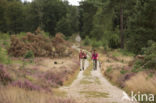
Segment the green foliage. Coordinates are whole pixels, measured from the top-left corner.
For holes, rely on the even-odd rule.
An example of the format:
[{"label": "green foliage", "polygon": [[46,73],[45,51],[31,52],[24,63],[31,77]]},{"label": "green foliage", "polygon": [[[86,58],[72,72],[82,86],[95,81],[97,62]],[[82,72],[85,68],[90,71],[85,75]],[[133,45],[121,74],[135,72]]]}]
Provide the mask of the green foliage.
[{"label": "green foliage", "polygon": [[142,60],[137,60],[134,65],[131,71],[135,73],[136,73],[143,70],[142,64],[143,64]]},{"label": "green foliage", "polygon": [[24,56],[25,59],[34,58],[34,55],[33,50],[32,52],[31,50],[27,52]]},{"label": "green foliage", "polygon": [[97,48],[101,46],[102,46],[102,41],[99,41],[93,40],[92,44],[92,48]]},{"label": "green foliage", "polygon": [[86,36],[84,41],[84,45],[87,46],[91,44],[92,40],[87,36]]},{"label": "green foliage", "polygon": [[138,72],[144,69],[156,69],[155,66],[156,68],[156,42],[150,41],[148,43],[148,47],[142,49],[144,55],[144,59],[140,60],[138,60],[136,61],[134,66],[133,67],[132,71],[134,72]]},{"label": "green foliage", "polygon": [[131,10],[132,15],[130,16],[129,17],[129,24],[128,28],[129,27],[127,32],[128,36],[127,34],[128,39],[127,42],[127,46],[128,50],[130,50],[135,53],[138,54],[136,53],[141,53],[141,50],[142,48],[147,46],[148,40],[151,40],[156,41],[156,35],[155,37],[156,27],[156,22],[155,15],[156,17],[156,12],[152,12],[156,10],[155,6],[156,2],[155,0],[150,0],[146,1],[138,0],[135,4],[133,10],[132,8],[133,12]]},{"label": "green foliage", "polygon": [[[118,2],[118,1],[114,0],[108,1],[110,0],[104,0],[106,1],[100,0],[93,1],[91,0],[86,0],[80,3],[80,28],[81,36],[84,37],[87,35],[91,38],[95,38],[98,40],[104,40],[103,37],[107,41],[110,48],[119,48],[121,40],[121,30],[120,26],[121,16],[121,8],[124,9],[123,14],[123,18],[124,38],[124,44],[126,44],[126,49],[136,54],[141,53],[141,48],[146,47],[147,45],[147,41],[150,40],[156,41],[156,35],[155,37],[156,27],[156,22],[155,15],[156,17],[156,12],[152,12],[156,10],[155,6],[156,2],[155,0],[149,0],[145,1],[141,0],[132,0],[126,1],[122,0]],[[106,47],[104,43],[104,48],[108,47],[107,46]]]},{"label": "green foliage", "polygon": [[113,34],[113,36],[112,34],[109,40],[109,47],[115,49],[119,47],[120,45],[119,39],[120,40],[118,35],[117,34]]},{"label": "green foliage", "polygon": [[33,0],[31,3],[25,2],[23,4],[22,0],[1,0],[0,3],[0,32],[8,32],[11,34],[16,34],[22,32],[32,32],[36,30],[39,25],[44,31],[49,32],[50,32],[51,35],[55,35],[56,32],[62,32],[65,34],[70,35],[73,33],[78,32],[79,19],[78,18],[78,8],[73,6],[69,5],[67,1],[57,0],[50,0],[46,1],[44,0]]},{"label": "green foliage", "polygon": [[0,48],[0,63],[6,64],[10,64],[11,62],[7,54],[8,54],[6,49],[2,48],[1,46]]},{"label": "green foliage", "polygon": [[127,56],[135,56],[134,53],[131,52],[126,49],[118,49],[121,54],[122,52],[122,55]]},{"label": "green foliage", "polygon": [[123,74],[127,73],[129,71],[125,70],[121,70],[120,73]]},{"label": "green foliage", "polygon": [[71,36],[72,32],[71,33],[72,28],[71,30],[71,24],[69,19],[63,18],[57,23],[55,30],[56,32],[60,32],[66,35],[67,36]]},{"label": "green foliage", "polygon": [[6,40],[10,39],[10,38],[9,34],[5,33],[0,33],[0,40]]},{"label": "green foliage", "polygon": [[[83,39],[87,36],[96,40],[101,41],[101,43],[93,41],[89,42],[86,38],[85,45],[91,44],[94,48],[95,47],[103,46],[105,51],[109,48],[119,48],[122,36],[122,31],[120,26],[123,26],[124,42],[126,49],[136,54],[141,53],[141,49],[144,47],[147,47],[148,40],[156,41],[156,35],[155,37],[156,27],[156,13],[156,9],[155,4],[156,6],[156,0],[119,0],[121,1],[113,0],[85,0],[81,2],[79,7],[75,6],[71,6],[66,0],[34,0],[30,3],[26,2],[24,3],[20,0],[0,0],[0,32],[12,34],[16,34],[22,32],[33,32],[39,27],[53,37],[57,32],[61,32],[65,34],[67,38],[73,34],[80,32],[80,35]],[[121,18],[123,14],[123,24],[121,24]],[[8,45],[5,42],[4,45]],[[1,33],[0,37],[2,37]]]},{"label": "green foliage", "polygon": [[148,43],[148,47],[142,49],[144,53],[145,57],[143,62],[143,66],[146,68],[149,68],[156,69],[155,66],[156,68],[156,42],[150,41]]},{"label": "green foliage", "polygon": [[110,67],[112,66],[108,67],[106,71],[107,73],[111,73],[112,71],[112,67]]},{"label": "green foliage", "polygon": [[102,45],[105,51],[109,50],[109,49],[108,45],[107,40],[103,40],[102,43]]}]

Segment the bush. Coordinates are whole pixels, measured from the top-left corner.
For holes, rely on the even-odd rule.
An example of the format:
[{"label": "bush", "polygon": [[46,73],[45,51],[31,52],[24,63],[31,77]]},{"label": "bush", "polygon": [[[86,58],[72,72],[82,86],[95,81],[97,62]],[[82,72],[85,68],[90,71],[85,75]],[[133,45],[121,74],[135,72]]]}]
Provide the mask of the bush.
[{"label": "bush", "polygon": [[141,60],[136,60],[134,66],[133,64],[132,72],[136,73],[143,70],[142,64],[143,66],[143,61]]},{"label": "bush", "polygon": [[7,40],[11,37],[10,36],[9,34],[0,33],[0,40]]},{"label": "bush", "polygon": [[[49,85],[53,86],[57,86],[57,85],[62,86],[63,84],[63,78],[65,74],[62,73],[58,74],[53,73],[55,72],[49,71],[45,73],[43,77],[47,82],[48,80]],[[55,84],[55,85],[54,85],[54,84]]]},{"label": "bush", "polygon": [[34,55],[33,50],[32,52],[31,50],[27,52],[24,57],[26,59],[30,58],[34,58]]},{"label": "bush", "polygon": [[108,45],[107,40],[103,40],[102,43],[102,44],[104,51],[108,51],[109,49]]},{"label": "bush", "polygon": [[113,36],[112,34],[109,40],[109,44],[108,42],[109,47],[115,49],[119,47],[120,47],[120,40],[118,35],[117,34],[113,34]]},{"label": "bush", "polygon": [[87,46],[91,44],[91,41],[87,35],[84,41],[84,45]]},{"label": "bush", "polygon": [[27,80],[23,81],[25,82],[20,81],[16,81],[11,84],[14,86],[18,86],[18,87],[30,90],[40,90],[40,87],[34,84]]},{"label": "bush", "polygon": [[95,41],[95,39],[92,43],[92,48],[98,48],[98,47],[102,46],[102,41]]},{"label": "bush", "polygon": [[6,69],[3,65],[0,64],[0,82],[3,82],[1,83],[6,84],[12,81],[12,80]]},{"label": "bush", "polygon": [[0,63],[6,64],[10,64],[10,60],[7,54],[7,50],[3,49],[5,48],[0,47]]},{"label": "bush", "polygon": [[120,73],[123,74],[127,73],[129,71],[125,70],[121,70]]},{"label": "bush", "polygon": [[9,49],[9,54],[14,55],[12,56],[18,57],[25,56],[26,58],[28,57],[32,57],[33,55],[37,57],[58,57],[69,56],[72,52],[69,48],[69,43],[64,40],[64,35],[60,33],[58,34],[56,34],[55,39],[54,37],[52,41],[50,38],[39,34],[40,35],[35,35],[31,33],[27,33],[27,35],[20,38],[16,37],[18,36],[13,35],[11,38],[11,45]]},{"label": "bush", "polygon": [[156,69],[156,42],[150,41],[148,43],[148,47],[142,49],[142,50],[144,54],[145,55],[144,60],[142,65],[146,68],[149,68]]},{"label": "bush", "polygon": [[123,55],[128,56],[134,56],[134,53],[130,52],[127,50],[123,49],[119,49],[119,53],[120,51]]}]

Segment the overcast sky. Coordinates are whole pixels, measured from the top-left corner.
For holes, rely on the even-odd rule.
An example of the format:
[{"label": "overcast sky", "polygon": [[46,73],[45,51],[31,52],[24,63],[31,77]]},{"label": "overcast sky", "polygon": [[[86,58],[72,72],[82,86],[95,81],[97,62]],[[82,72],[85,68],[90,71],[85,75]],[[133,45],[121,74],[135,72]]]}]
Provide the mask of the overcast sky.
[{"label": "overcast sky", "polygon": [[75,5],[79,5],[79,2],[82,0],[68,0],[70,4]]},{"label": "overcast sky", "polygon": [[[70,4],[75,5],[79,5],[79,2],[82,0],[68,0]],[[31,2],[33,0],[24,0],[22,1],[27,1]]]}]

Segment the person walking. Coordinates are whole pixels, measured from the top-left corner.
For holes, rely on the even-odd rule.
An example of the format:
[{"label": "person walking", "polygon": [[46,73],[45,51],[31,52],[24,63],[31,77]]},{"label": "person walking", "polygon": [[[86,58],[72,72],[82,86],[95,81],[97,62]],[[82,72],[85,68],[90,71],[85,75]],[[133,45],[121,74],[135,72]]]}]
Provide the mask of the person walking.
[{"label": "person walking", "polygon": [[98,54],[95,49],[92,54],[93,66],[93,70],[97,70],[97,64],[98,58]]}]

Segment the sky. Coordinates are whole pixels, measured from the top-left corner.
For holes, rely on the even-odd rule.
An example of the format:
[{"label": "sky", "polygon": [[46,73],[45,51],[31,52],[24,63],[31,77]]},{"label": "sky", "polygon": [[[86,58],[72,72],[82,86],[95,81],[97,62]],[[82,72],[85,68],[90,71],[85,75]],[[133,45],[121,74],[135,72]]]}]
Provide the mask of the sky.
[{"label": "sky", "polygon": [[[82,0],[68,0],[71,5],[75,5],[78,6],[80,1]],[[24,0],[22,1],[27,1],[31,2],[33,0]]]},{"label": "sky", "polygon": [[68,0],[70,4],[75,5],[77,5],[78,6],[80,1],[82,0]]}]

